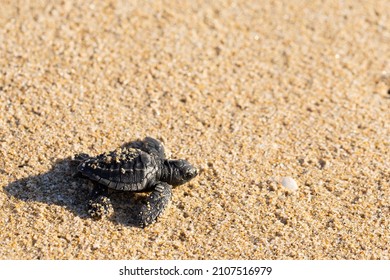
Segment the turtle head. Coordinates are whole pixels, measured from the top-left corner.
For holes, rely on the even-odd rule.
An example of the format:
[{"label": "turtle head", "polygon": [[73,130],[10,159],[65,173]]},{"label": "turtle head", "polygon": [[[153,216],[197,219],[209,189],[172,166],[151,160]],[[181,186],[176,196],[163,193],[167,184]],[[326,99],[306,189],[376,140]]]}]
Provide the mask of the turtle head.
[{"label": "turtle head", "polygon": [[167,160],[166,163],[167,168],[166,169],[165,179],[167,183],[172,185],[173,186],[177,186],[185,183],[196,177],[198,173],[197,169],[188,162],[189,161],[183,160]]}]

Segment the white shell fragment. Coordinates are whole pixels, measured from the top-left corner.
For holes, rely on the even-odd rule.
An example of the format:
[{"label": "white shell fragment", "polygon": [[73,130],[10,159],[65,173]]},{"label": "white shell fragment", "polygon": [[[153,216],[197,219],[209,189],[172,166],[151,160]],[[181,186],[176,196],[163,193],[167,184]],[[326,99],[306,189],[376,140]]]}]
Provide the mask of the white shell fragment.
[{"label": "white shell fragment", "polygon": [[283,177],[281,181],[282,186],[283,186],[291,191],[296,191],[298,188],[298,186],[295,180],[291,177]]}]

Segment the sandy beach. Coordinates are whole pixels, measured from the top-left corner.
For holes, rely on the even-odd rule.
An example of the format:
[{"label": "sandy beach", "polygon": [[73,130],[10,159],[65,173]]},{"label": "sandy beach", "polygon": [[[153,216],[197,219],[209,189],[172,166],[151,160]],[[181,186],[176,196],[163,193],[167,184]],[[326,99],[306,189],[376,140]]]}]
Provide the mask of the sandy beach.
[{"label": "sandy beach", "polygon": [[[0,0],[0,215],[0,259],[298,259],[331,259],[390,260],[390,15],[387,0],[369,1],[124,1],[26,1],[23,5],[15,1]],[[199,169],[196,179],[174,189],[171,203],[157,222],[144,229],[128,225],[128,212],[134,210],[135,193],[113,193],[112,198],[115,213],[111,218],[95,221],[88,216],[87,206],[90,182],[73,176],[72,156],[79,153],[97,155],[149,135],[163,142],[169,158],[187,159]],[[298,186],[294,191],[281,184],[284,177],[291,177]]]}]

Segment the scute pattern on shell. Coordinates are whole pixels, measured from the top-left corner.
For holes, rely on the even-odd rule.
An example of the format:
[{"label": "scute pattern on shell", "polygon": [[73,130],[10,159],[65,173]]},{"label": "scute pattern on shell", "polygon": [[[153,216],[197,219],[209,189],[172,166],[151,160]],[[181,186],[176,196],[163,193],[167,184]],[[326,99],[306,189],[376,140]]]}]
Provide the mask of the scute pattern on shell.
[{"label": "scute pattern on shell", "polygon": [[138,191],[147,190],[151,182],[154,182],[158,169],[157,159],[154,157],[140,150],[132,148],[121,148],[110,152],[102,154],[94,158],[89,159],[79,166],[79,171],[85,176],[99,183],[107,186],[113,189],[119,190]]},{"label": "scute pattern on shell", "polygon": [[121,162],[134,160],[135,158],[139,156],[140,150],[132,148],[119,148],[115,150],[108,153],[104,153],[96,158],[106,163],[107,164],[119,163]]}]

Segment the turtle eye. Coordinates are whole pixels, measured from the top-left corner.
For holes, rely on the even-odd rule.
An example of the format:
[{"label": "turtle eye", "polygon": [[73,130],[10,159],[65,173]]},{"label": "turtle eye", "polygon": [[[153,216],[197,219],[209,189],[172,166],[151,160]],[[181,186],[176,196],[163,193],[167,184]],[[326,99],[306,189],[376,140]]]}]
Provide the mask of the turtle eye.
[{"label": "turtle eye", "polygon": [[191,179],[195,177],[197,174],[197,170],[194,168],[190,168],[192,169],[187,170],[185,176],[187,179]]}]

